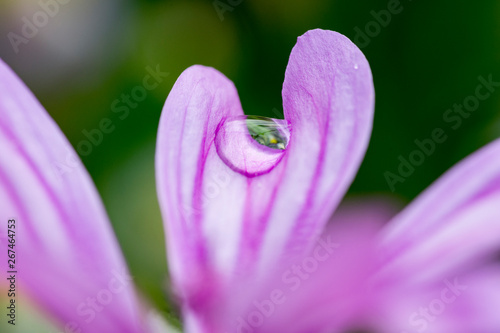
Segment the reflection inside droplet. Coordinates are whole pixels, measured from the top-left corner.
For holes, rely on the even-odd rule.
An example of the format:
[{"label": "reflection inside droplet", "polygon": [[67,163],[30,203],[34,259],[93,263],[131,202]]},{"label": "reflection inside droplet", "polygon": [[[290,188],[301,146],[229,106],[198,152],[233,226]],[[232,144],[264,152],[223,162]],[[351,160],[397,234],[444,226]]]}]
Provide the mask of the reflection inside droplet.
[{"label": "reflection inside droplet", "polygon": [[250,136],[260,144],[275,149],[285,149],[288,143],[290,133],[286,125],[283,124],[284,120],[282,121],[274,119],[256,116],[246,116],[246,123]]},{"label": "reflection inside droplet", "polygon": [[279,162],[283,156],[290,140],[291,130],[288,122],[285,120],[274,119],[256,116],[239,116],[226,119],[220,124],[217,130],[215,142],[218,154],[225,163],[235,171],[249,177],[260,175],[271,171]]}]

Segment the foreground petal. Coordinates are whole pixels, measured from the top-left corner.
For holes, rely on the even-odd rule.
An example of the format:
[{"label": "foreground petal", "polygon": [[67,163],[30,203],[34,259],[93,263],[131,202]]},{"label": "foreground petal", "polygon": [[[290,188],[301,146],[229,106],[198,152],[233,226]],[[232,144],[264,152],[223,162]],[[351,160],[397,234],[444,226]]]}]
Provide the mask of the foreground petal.
[{"label": "foreground petal", "polygon": [[[27,293],[64,327],[69,330],[80,328],[82,332],[140,332],[139,313],[131,279],[98,194],[90,178],[75,152],[60,130],[29,90],[13,72],[0,59],[0,221],[0,245],[5,251],[10,239],[7,234],[7,219],[15,219],[16,258],[15,266],[8,269],[18,271],[19,288]],[[2,272],[7,271],[6,262],[2,259]]]},{"label": "foreground petal", "polygon": [[[368,288],[367,282],[374,265],[374,237],[381,227],[396,214],[398,205],[386,199],[374,198],[370,199],[357,199],[344,202],[335,213],[328,226],[307,255],[296,258],[290,266],[278,270],[273,278],[269,278],[262,292],[249,295],[249,306],[241,315],[240,323],[253,324],[256,310],[264,314],[264,323],[258,329],[258,333],[283,331],[293,333],[318,332],[349,332],[365,328],[370,330],[376,311],[372,311],[376,297]],[[233,322],[232,329],[227,329],[228,332],[234,332],[238,322]],[[280,294],[279,299],[274,296]]]},{"label": "foreground petal", "polygon": [[476,332],[481,333],[496,332],[500,331],[500,318],[498,314],[500,303],[500,290],[498,286],[500,275],[500,268],[497,263],[473,272],[464,272],[459,276],[450,276],[434,283],[425,285],[415,284],[411,286],[396,284],[383,290],[377,305],[379,316],[386,319],[379,328],[381,332],[419,332],[442,333],[463,333]]},{"label": "foreground petal", "polygon": [[[372,274],[378,263],[376,250],[378,245],[376,236],[395,211],[387,204],[380,200],[362,204],[355,202],[340,207],[333,220],[313,250],[306,256],[295,261],[293,265],[278,273],[274,280],[269,280],[263,293],[250,294],[249,307],[227,328],[228,332],[251,328],[258,323],[262,323],[255,331],[260,333],[282,331],[299,333],[314,332],[348,332],[357,331],[380,332],[412,332],[421,331],[441,333],[464,332],[497,332],[500,328],[500,320],[497,314],[500,297],[498,264],[467,272],[459,276],[443,276],[441,280],[424,283],[395,283],[388,285],[373,284]],[[335,244],[330,254],[322,249],[325,244]]]},{"label": "foreground petal", "polygon": [[[314,30],[299,38],[291,54],[283,88],[283,103],[286,120],[290,123],[292,132],[289,144],[281,158],[270,158],[266,153],[249,154],[246,159],[233,150],[220,149],[221,144],[237,144],[225,133],[219,143],[215,141],[218,131],[233,117],[244,115],[237,94],[232,83],[217,71],[199,66],[191,67],[182,74],[174,86],[166,102],[159,127],[156,162],[157,182],[160,203],[166,224],[168,250],[173,281],[188,307],[203,312],[218,293],[217,288],[237,275],[263,272],[275,265],[279,257],[303,252],[310,247],[348,187],[358,168],[367,146],[371,130],[374,102],[373,84],[369,64],[359,49],[345,37],[335,32]],[[229,152],[245,163],[240,169],[227,165],[218,152]],[[256,158],[262,158],[265,172],[257,172]],[[240,147],[248,147],[248,142],[244,142]]]},{"label": "foreground petal", "polygon": [[500,210],[498,206],[500,202],[500,140],[497,140],[464,160],[444,175],[389,224],[381,235],[381,252],[384,259],[381,275],[407,281],[432,281],[443,276],[451,275],[455,272],[468,269],[472,265],[477,265],[486,260],[500,248]]}]

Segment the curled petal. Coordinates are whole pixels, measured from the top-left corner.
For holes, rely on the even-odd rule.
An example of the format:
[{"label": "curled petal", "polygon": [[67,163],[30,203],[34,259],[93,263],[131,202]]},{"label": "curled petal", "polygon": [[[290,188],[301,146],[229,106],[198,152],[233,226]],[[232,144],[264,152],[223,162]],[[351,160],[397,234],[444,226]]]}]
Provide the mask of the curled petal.
[{"label": "curled petal", "polygon": [[380,237],[380,250],[384,259],[380,275],[398,277],[406,281],[431,281],[436,278],[451,274],[455,271],[462,271],[487,259],[500,248],[500,210],[498,206],[500,202],[500,140],[497,140],[464,160],[444,175],[390,223]]},{"label": "curled petal", "polygon": [[[285,120],[290,126],[289,141],[282,151],[271,152],[264,147],[253,146],[246,136],[234,134],[226,129],[242,128],[231,122],[242,117],[243,113],[236,90],[230,81],[214,69],[198,66],[187,69],[179,78],[166,101],[159,127],[156,161],[157,182],[160,204],[165,219],[169,257],[173,281],[185,302],[185,306],[196,311],[206,311],[215,295],[220,295],[217,289],[237,276],[262,273],[274,266],[285,256],[303,252],[311,246],[349,186],[364,155],[371,131],[374,103],[373,83],[368,62],[359,49],[344,36],[331,31],[313,30],[300,37],[290,56],[283,87],[283,103]],[[278,137],[285,136],[282,132],[272,132]]]},{"label": "curled petal", "polygon": [[[7,220],[15,220],[15,242],[16,262],[9,270],[16,271],[20,287],[63,327],[74,330],[78,327],[83,332],[140,332],[139,313],[131,279],[98,194],[90,178],[75,152],[60,130],[29,90],[13,72],[0,59],[0,221],[0,245],[4,250],[12,241],[12,232],[7,233]],[[7,271],[6,261],[2,260],[2,272]]]}]

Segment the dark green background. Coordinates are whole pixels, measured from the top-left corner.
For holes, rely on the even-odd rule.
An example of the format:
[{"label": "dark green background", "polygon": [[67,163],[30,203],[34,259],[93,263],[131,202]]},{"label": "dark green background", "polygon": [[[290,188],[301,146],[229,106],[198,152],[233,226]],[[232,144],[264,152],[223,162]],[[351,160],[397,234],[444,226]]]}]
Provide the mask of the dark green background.
[{"label": "dark green background", "polygon": [[[274,117],[273,109],[281,110],[281,88],[288,57],[297,37],[310,29],[319,28],[339,31],[353,40],[356,26],[364,30],[367,23],[374,20],[371,12],[386,9],[390,1],[326,1],[302,1],[246,0],[225,13],[222,22],[211,1],[100,1],[72,2],[61,7],[59,13],[15,55],[7,37],[8,32],[20,32],[23,14],[28,18],[39,9],[36,1],[0,1],[0,55],[25,81],[56,121],[74,146],[85,138],[81,131],[96,128],[103,117],[110,118],[116,127],[88,156],[82,157],[102,196],[138,286],[162,309],[166,309],[164,298],[166,269],[162,228],[156,200],[153,165],[155,136],[162,106],[174,81],[184,69],[194,64],[214,66],[236,83],[246,113]],[[480,147],[500,136],[500,90],[487,99],[456,131],[443,121],[443,112],[475,92],[479,76],[492,75],[495,81],[500,81],[500,4],[497,0],[469,1],[443,0],[439,1],[401,0],[402,12],[392,16],[390,23],[362,49],[371,64],[376,88],[376,111],[373,135],[366,158],[351,189],[350,194],[390,194],[406,202],[412,199],[455,163]],[[445,128],[448,138],[404,183],[396,185],[396,191],[392,194],[384,178],[384,171],[396,172],[399,154],[407,157],[416,147],[413,140],[428,138],[435,127]],[[122,121],[111,110],[111,102],[141,83],[147,72],[144,67],[157,65],[171,75]]]}]

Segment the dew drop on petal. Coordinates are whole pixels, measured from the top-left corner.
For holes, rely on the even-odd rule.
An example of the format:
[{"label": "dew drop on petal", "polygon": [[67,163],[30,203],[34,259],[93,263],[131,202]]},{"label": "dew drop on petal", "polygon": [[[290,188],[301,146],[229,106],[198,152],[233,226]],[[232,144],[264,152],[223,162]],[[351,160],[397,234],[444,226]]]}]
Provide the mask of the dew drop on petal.
[{"label": "dew drop on petal", "polygon": [[217,151],[221,159],[232,169],[248,177],[252,177],[264,174],[270,171],[277,165],[284,155],[290,139],[291,131],[289,123],[285,120],[275,119],[256,116],[238,116],[225,119],[218,127],[215,140]]}]

